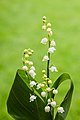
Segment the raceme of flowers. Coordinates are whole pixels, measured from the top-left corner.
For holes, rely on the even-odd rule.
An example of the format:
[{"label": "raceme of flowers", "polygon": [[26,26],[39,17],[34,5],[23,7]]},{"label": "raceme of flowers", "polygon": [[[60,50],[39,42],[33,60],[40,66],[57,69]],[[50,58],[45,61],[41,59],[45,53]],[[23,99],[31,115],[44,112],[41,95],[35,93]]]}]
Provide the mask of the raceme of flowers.
[{"label": "raceme of flowers", "polygon": [[[33,50],[29,48],[30,49],[25,49],[23,53],[22,62],[23,60],[23,65],[22,69],[28,73],[33,79],[33,80],[34,81],[30,81],[30,87],[33,89],[31,90],[36,89],[38,91],[40,89],[42,89],[42,92],[40,93],[41,97],[47,99],[47,103],[44,109],[45,112],[49,112],[53,109],[51,108],[57,108],[57,110],[60,114],[61,113],[65,112],[63,107],[57,105],[56,101],[52,98],[51,99],[51,94],[48,93],[51,93],[55,95],[59,94],[58,93],[58,90],[51,87],[52,81],[50,78],[49,74],[50,70],[52,72],[58,72],[58,71],[55,65],[51,64],[53,65],[50,65],[50,57],[52,54],[53,53],[56,51],[56,44],[54,40],[53,38],[52,40],[52,34],[53,34],[51,26],[52,26],[51,23],[47,23],[46,20],[46,16],[43,16],[43,21],[42,30],[43,30],[48,33],[47,34],[48,36],[43,38],[42,37],[41,44],[45,45],[48,44],[49,48],[48,46],[47,52],[43,57],[42,62],[47,62],[47,70],[43,69],[45,70],[42,70],[42,76],[43,82],[41,83],[39,83],[36,81],[34,79],[36,77],[36,73],[35,70],[36,70],[32,61],[29,60],[30,56],[32,55],[34,51]],[[31,95],[30,93],[30,100],[28,101],[33,102],[37,99],[37,96],[34,94]],[[49,99],[48,97],[49,95]]]},{"label": "raceme of flowers", "polygon": [[35,71],[35,67],[33,66],[33,62],[29,60],[29,58],[33,53],[34,51],[29,48],[30,49],[25,49],[23,55],[22,59],[24,67],[23,65],[22,69],[26,71],[30,74],[33,79],[34,79],[36,75]]}]

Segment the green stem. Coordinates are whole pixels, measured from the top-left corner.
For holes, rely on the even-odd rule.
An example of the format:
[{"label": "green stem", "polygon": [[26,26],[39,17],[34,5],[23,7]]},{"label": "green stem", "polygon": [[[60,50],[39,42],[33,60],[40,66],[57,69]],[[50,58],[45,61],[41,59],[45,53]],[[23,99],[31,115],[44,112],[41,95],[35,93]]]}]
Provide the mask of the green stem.
[{"label": "green stem", "polygon": [[[48,56],[49,60],[47,62],[47,78],[49,78],[49,70],[50,58],[50,53],[48,53]],[[51,112],[51,120],[54,120],[54,108]],[[50,36],[48,34],[48,39],[49,43],[48,48],[50,48]],[[51,97],[50,93],[49,95],[48,93],[49,99]],[[47,79],[47,84],[49,88],[49,86],[48,81]]]},{"label": "green stem", "polygon": [[53,120],[54,120],[54,107],[52,111]]},{"label": "green stem", "polygon": [[[47,63],[47,78],[49,78],[49,69],[50,57],[50,53],[48,53],[48,57],[49,59]],[[49,45],[48,48],[50,48],[50,36],[48,36]],[[47,82],[48,86],[49,88],[49,84]]]}]

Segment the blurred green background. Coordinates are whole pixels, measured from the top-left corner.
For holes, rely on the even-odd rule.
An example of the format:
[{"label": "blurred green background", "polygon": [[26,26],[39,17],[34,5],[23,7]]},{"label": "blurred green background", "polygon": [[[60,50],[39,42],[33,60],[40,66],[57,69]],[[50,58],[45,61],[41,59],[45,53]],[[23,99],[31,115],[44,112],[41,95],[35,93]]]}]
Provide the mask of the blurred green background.
[{"label": "blurred green background", "polygon": [[[42,22],[42,18],[44,15],[48,18],[46,19],[51,22],[54,33],[53,38],[55,39],[57,46],[56,45],[57,50],[54,55],[53,54],[52,60],[57,67],[59,71],[59,72],[52,75],[54,79],[58,77],[61,73],[66,72],[70,73],[71,76],[73,80],[75,87],[72,102],[69,113],[66,120],[74,120],[72,119],[79,120],[80,118],[80,88],[79,90],[80,84],[80,75],[79,77],[80,71],[80,20],[80,0],[42,0],[44,1],[38,0],[0,0],[0,120],[12,120],[12,118],[8,115],[6,106],[6,102],[9,94],[9,92],[13,83],[16,72],[17,69],[22,67],[22,60],[21,62],[22,56],[22,51],[26,48],[30,48],[35,50],[35,52],[32,58],[36,67],[37,75],[40,77],[37,79],[41,80],[41,71],[45,66],[45,64],[40,62],[43,56],[46,52],[46,50],[44,46],[40,45],[40,41],[44,35],[41,29]],[[59,95],[58,102],[62,99],[63,95],[67,88],[67,83],[66,85],[62,85],[62,90]]]}]

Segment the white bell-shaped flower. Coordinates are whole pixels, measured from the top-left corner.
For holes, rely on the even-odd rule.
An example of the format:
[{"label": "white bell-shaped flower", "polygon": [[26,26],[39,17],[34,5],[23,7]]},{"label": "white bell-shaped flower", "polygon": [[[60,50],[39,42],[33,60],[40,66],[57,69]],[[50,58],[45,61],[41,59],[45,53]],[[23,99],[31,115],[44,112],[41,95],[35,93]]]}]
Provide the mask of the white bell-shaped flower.
[{"label": "white bell-shaped flower", "polygon": [[41,41],[42,44],[46,44],[48,41],[48,39],[47,38],[43,38]]},{"label": "white bell-shaped flower", "polygon": [[41,96],[43,97],[46,97],[46,92],[41,92]]},{"label": "white bell-shaped flower", "polygon": [[35,67],[33,66],[31,66],[30,70],[31,70],[35,71]]},{"label": "white bell-shaped flower", "polygon": [[56,106],[56,102],[54,101],[52,101],[51,104],[52,107],[55,107]]},{"label": "white bell-shaped flower", "polygon": [[54,40],[52,40],[50,44],[51,48],[52,47],[56,46],[56,44]]},{"label": "white bell-shaped flower", "polygon": [[51,28],[47,28],[47,32],[50,32],[51,30]]},{"label": "white bell-shaped flower", "polygon": [[48,53],[54,53],[55,50],[57,50],[53,47],[51,47],[48,49]]},{"label": "white bell-shaped flower", "polygon": [[50,58],[46,55],[44,56],[42,61],[48,61],[49,59]]},{"label": "white bell-shaped flower", "polygon": [[57,109],[58,113],[63,113],[64,111],[63,107],[58,107]]},{"label": "white bell-shaped flower", "polygon": [[58,90],[54,89],[53,92],[53,94],[58,94]]},{"label": "white bell-shaped flower", "polygon": [[30,97],[30,102],[32,102],[38,97],[34,95],[33,95],[31,96]]},{"label": "white bell-shaped flower", "polygon": [[30,70],[29,73],[33,79],[35,78],[36,74],[34,71],[35,70]]},{"label": "white bell-shaped flower", "polygon": [[22,70],[27,71],[28,69],[28,67],[27,66],[24,66],[23,65]]},{"label": "white bell-shaped flower", "polygon": [[50,98],[49,100],[48,98],[48,104],[52,103],[51,102]]},{"label": "white bell-shaped flower", "polygon": [[35,81],[31,81],[30,83],[30,87],[36,86],[36,82]]},{"label": "white bell-shaped flower", "polygon": [[28,64],[31,66],[33,65],[33,62],[31,61],[30,60]]},{"label": "white bell-shaped flower", "polygon": [[58,72],[57,68],[54,66],[52,66],[48,69],[52,72]]},{"label": "white bell-shaped flower", "polygon": [[41,83],[38,84],[36,89],[39,90],[41,87]]},{"label": "white bell-shaped flower", "polygon": [[45,112],[50,112],[50,106],[46,106],[45,108]]}]

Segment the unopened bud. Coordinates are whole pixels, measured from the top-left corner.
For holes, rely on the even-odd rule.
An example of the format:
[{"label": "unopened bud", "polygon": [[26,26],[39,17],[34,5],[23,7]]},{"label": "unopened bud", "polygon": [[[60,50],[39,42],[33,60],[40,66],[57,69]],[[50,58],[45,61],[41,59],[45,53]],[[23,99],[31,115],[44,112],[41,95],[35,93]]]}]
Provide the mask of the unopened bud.
[{"label": "unopened bud", "polygon": [[51,30],[51,28],[47,28],[47,32],[50,32]]},{"label": "unopened bud", "polygon": [[47,89],[46,87],[46,91],[49,92],[52,90],[52,89],[48,87]]},{"label": "unopened bud", "polygon": [[47,27],[51,27],[51,23],[49,23],[48,22]]},{"label": "unopened bud", "polygon": [[40,87],[44,87],[44,84],[41,84]]},{"label": "unopened bud", "polygon": [[46,97],[46,92],[41,92],[41,96],[43,97]]},{"label": "unopened bud", "polygon": [[43,20],[44,25],[46,22],[46,20]]},{"label": "unopened bud", "polygon": [[31,50],[32,54],[34,51],[35,50]]},{"label": "unopened bud", "polygon": [[28,50],[26,48],[24,51],[24,54],[28,53]]},{"label": "unopened bud", "polygon": [[44,75],[46,71],[44,70],[42,70],[42,72]]},{"label": "unopened bud", "polygon": [[54,89],[53,92],[53,94],[58,94],[58,90],[56,89]]},{"label": "unopened bud", "polygon": [[32,52],[28,52],[28,55],[32,55]]},{"label": "unopened bud", "polygon": [[25,57],[26,59],[30,57],[29,56],[28,54],[25,54]]},{"label": "unopened bud", "polygon": [[48,84],[52,84],[52,81],[50,80],[49,79]]},{"label": "unopened bud", "polygon": [[46,30],[46,25],[43,25],[42,28],[42,30]]},{"label": "unopened bud", "polygon": [[45,108],[45,112],[50,112],[50,106],[46,106]]},{"label": "unopened bud", "polygon": [[46,16],[43,16],[43,19],[46,19]]},{"label": "unopened bud", "polygon": [[31,51],[30,47],[29,49],[28,47],[28,51]]},{"label": "unopened bud", "polygon": [[51,37],[53,33],[52,31],[51,31],[47,34]]},{"label": "unopened bud", "polygon": [[54,100],[52,103],[51,101],[51,106],[54,107],[56,106],[56,102]]},{"label": "unopened bud", "polygon": [[29,61],[29,65],[32,66],[33,64],[33,62],[31,61]]},{"label": "unopened bud", "polygon": [[24,66],[23,65],[22,70],[27,71],[28,69],[28,67],[27,66]]},{"label": "unopened bud", "polygon": [[43,79],[47,79],[47,75],[45,73],[43,76]]},{"label": "unopened bud", "polygon": [[43,83],[44,84],[46,84],[45,80]]},{"label": "unopened bud", "polygon": [[48,104],[52,103],[51,102],[51,99],[48,99]]},{"label": "unopened bud", "polygon": [[29,64],[29,61],[27,60],[25,60],[25,64]]}]

